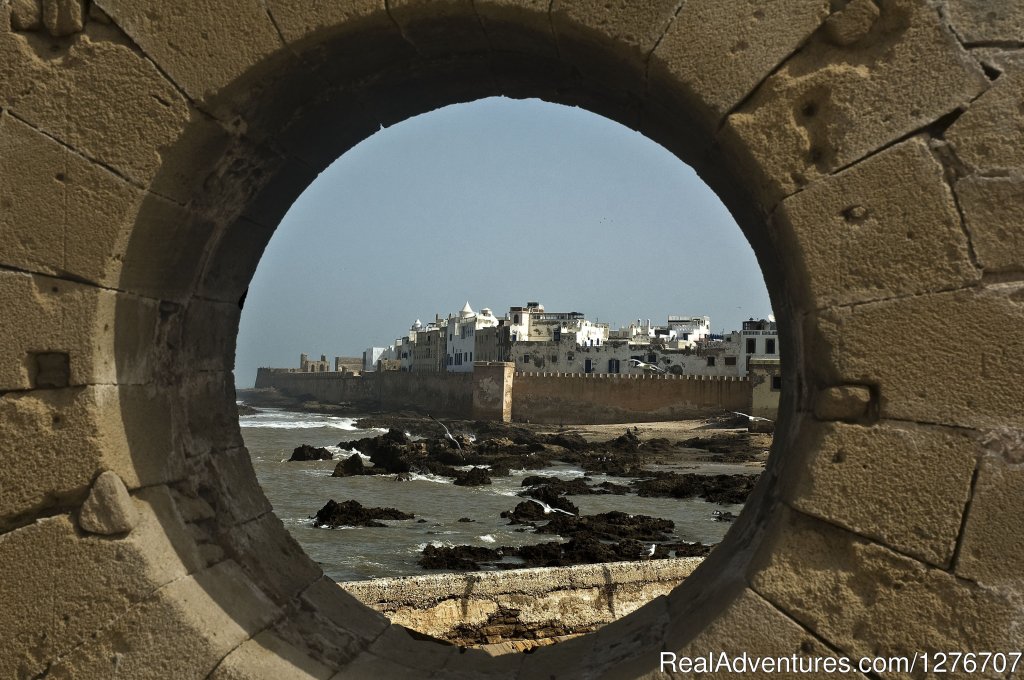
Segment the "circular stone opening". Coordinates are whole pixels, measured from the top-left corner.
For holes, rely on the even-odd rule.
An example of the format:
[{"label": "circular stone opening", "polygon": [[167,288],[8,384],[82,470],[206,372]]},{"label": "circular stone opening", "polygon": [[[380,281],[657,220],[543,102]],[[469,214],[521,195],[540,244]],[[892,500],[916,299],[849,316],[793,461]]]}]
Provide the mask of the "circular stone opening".
[{"label": "circular stone opening", "polygon": [[[327,6],[290,2],[181,5],[171,14],[152,3],[97,0],[86,9],[41,13],[26,3],[0,5],[0,43],[10,87],[0,93],[5,244],[0,278],[12,333],[3,349],[4,443],[40,455],[9,455],[2,503],[3,627],[12,648],[0,661],[0,675],[149,676],[276,675],[420,677],[424,674],[630,676],[659,671],[660,652],[695,656],[704,651],[914,655],[926,641],[936,649],[1019,649],[1019,532],[1019,470],[1021,313],[1018,250],[995,236],[1014,232],[1020,145],[1011,114],[1018,63],[1003,47],[1020,41],[1013,12],[987,18],[963,2],[940,8],[908,1],[778,3],[752,11],[747,3],[672,2],[600,8],[584,2],[354,3]],[[778,445],[784,448],[724,545],[678,591],[596,634],[529,655],[497,659],[411,639],[322,580],[270,512],[241,449],[230,371],[239,304],[260,254],[285,209],[321,168],[376,129],[433,108],[499,94],[578,105],[642,131],[696,168],[733,212],[761,262],[788,354]],[[947,337],[947,318],[972,327],[978,351],[966,356]],[[797,113],[812,98],[820,107],[810,120]]]},{"label": "circular stone opening", "polygon": [[[439,110],[378,133],[328,168],[288,210],[244,299],[235,374],[242,402],[242,432],[261,484],[288,530],[330,577],[398,623],[459,644],[538,644],[590,631],[673,589],[723,537],[754,485],[767,457],[780,391],[778,339],[757,263],[726,209],[694,173],[667,152],[631,131],[587,112],[539,102],[491,99]],[[509,400],[503,413],[479,412],[473,400],[486,368],[474,361],[509,362]],[[571,578],[578,586],[547,591],[542,583]],[[368,579],[406,576],[398,600],[394,582],[364,582]],[[550,612],[555,600],[578,613],[571,619]],[[454,311],[470,295],[474,307],[495,308],[464,314]],[[466,581],[484,577],[478,596],[465,596]],[[448,314],[436,314],[439,301],[457,300]],[[558,566],[551,574],[506,570]],[[462,618],[452,616],[450,602],[461,599]],[[439,576],[449,570],[490,573]],[[599,602],[592,597],[595,586],[607,591]],[[444,441],[445,427],[461,439]],[[559,508],[544,516],[542,502]],[[547,308],[523,306],[535,298]]]}]

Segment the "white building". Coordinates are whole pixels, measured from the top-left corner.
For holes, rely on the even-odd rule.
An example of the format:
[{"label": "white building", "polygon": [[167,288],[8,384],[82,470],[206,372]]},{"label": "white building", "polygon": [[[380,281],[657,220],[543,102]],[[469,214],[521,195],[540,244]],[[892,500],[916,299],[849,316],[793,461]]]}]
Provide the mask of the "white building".
[{"label": "white building", "polygon": [[[710,337],[711,333],[710,316],[675,316],[669,315],[665,334],[667,342],[675,343],[676,348],[694,347],[697,343]],[[656,334],[660,334],[660,328]]]},{"label": "white building", "polygon": [[362,371],[367,372],[372,372],[376,370],[378,360],[381,359],[386,351],[386,348],[380,347],[369,347],[362,354]]},{"label": "white building", "polygon": [[513,344],[517,342],[551,341],[558,342],[564,337],[571,336],[578,345],[597,346],[607,341],[609,334],[608,325],[590,322],[580,312],[547,312],[539,302],[528,302],[525,307],[511,307],[506,316],[506,320],[510,327],[510,339]]},{"label": "white building", "polygon": [[779,358],[779,352],[777,324],[772,315],[767,319],[756,320],[752,318],[742,324],[742,330],[729,335],[735,337],[740,349],[739,355],[739,367],[741,376],[747,376],[749,360],[753,358],[769,360]]},{"label": "white building", "polygon": [[450,315],[447,320],[446,367],[449,372],[471,372],[473,367],[476,331],[481,328],[493,327],[498,325],[498,320],[488,308],[482,309],[479,313],[474,312],[467,301],[463,309],[457,315]]}]

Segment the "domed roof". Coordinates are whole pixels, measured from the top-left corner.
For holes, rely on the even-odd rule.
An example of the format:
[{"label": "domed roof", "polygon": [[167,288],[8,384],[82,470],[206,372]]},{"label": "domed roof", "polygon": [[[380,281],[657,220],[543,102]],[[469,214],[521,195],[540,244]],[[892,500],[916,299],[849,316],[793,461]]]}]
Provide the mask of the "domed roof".
[{"label": "domed roof", "polygon": [[473,316],[475,313],[470,306],[468,300],[465,305],[460,312],[460,316],[464,317]]}]

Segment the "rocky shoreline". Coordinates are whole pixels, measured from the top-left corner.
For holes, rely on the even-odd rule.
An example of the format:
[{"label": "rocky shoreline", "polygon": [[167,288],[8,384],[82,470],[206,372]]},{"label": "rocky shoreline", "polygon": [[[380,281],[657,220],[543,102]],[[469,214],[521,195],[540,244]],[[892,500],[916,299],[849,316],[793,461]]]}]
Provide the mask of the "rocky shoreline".
[{"label": "rocky shoreline", "polygon": [[[458,486],[485,486],[515,470],[542,470],[563,462],[583,469],[584,476],[565,479],[549,475],[526,475],[519,496],[501,516],[519,531],[549,539],[522,546],[424,545],[418,562],[423,569],[457,571],[547,567],[705,555],[714,547],[675,536],[673,522],[661,518],[615,512],[582,515],[570,497],[597,494],[635,495],[643,497],[698,498],[717,504],[742,504],[753,489],[770,446],[770,436],[734,429],[732,419],[636,426],[589,426],[572,428],[487,422],[439,420],[412,413],[355,413],[341,406],[291,400],[275,395],[244,395],[246,406],[282,408],[354,418],[357,428],[388,428],[386,434],[338,443],[338,448],[352,453],[338,458],[332,476],[386,475],[399,482],[417,474],[450,478]],[[387,508],[365,508],[352,501],[331,499],[314,517],[315,527],[368,526],[385,529],[388,521],[415,521],[413,513]],[[704,474],[670,468],[699,468],[706,463],[748,464],[750,472],[734,474]],[[295,448],[290,461],[326,460],[336,458],[329,449],[304,445]],[[733,513],[715,511],[715,520],[730,521]],[[612,476],[613,480],[595,481],[590,475]]]}]

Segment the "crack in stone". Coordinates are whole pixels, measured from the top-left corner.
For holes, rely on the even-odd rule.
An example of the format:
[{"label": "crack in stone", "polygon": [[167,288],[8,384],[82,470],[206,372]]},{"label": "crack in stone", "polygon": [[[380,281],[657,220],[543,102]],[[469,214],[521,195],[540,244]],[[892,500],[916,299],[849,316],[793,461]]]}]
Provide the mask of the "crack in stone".
[{"label": "crack in stone", "polygon": [[968,494],[962,513],[960,526],[958,531],[953,554],[950,562],[951,568],[955,573],[959,568],[961,553],[963,545],[966,527],[969,520],[971,507],[976,493],[976,487],[980,472],[981,462],[980,454],[976,459]]},{"label": "crack in stone", "polygon": [[63,140],[36,125],[9,109],[5,109],[5,113],[34,131],[46,137],[79,158],[110,173],[132,187],[152,196],[162,199],[180,208],[188,209],[189,206],[156,191],[125,175],[114,167],[81,151]]}]

